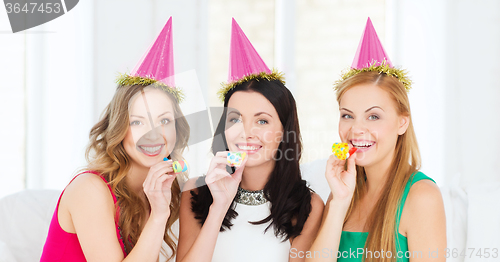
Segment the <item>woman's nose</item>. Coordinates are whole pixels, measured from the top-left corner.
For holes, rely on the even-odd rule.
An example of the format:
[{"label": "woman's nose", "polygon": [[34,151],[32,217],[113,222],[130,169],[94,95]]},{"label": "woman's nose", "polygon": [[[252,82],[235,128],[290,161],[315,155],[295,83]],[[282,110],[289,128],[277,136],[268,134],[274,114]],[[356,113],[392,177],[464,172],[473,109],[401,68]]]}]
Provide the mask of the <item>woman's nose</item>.
[{"label": "woman's nose", "polygon": [[356,135],[362,135],[366,133],[367,131],[366,125],[365,125],[364,121],[358,119],[354,121],[353,125],[352,125],[350,130],[351,132],[352,133]]},{"label": "woman's nose", "polygon": [[244,123],[244,132],[242,137],[246,139],[251,138],[253,138],[255,135],[255,128],[257,128],[250,123]]},{"label": "woman's nose", "polygon": [[143,136],[144,138],[149,140],[154,141],[160,138],[161,136],[161,126],[154,128],[148,132]]}]

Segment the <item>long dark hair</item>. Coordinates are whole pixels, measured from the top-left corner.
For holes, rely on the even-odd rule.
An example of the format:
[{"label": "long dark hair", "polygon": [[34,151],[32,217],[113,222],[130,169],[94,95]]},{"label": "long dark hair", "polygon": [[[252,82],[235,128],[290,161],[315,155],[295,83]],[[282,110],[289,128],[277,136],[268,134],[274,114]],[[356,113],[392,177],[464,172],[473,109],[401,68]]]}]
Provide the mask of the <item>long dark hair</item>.
[{"label": "long dark hair", "polygon": [[[299,236],[311,211],[311,190],[301,176],[299,163],[301,155],[302,146],[296,104],[291,92],[279,80],[271,81],[261,79],[245,82],[231,89],[225,96],[224,105],[225,111],[232,94],[239,91],[251,91],[260,93],[269,100],[276,110],[283,127],[283,140],[279,145],[275,158],[276,164],[264,188],[264,194],[271,204],[271,215],[259,221],[249,222],[255,225],[271,222],[267,227],[265,231],[274,226],[274,235],[285,240]],[[208,186],[204,185],[198,188],[196,192],[191,190],[191,208],[196,218],[203,225],[208,215],[210,205],[214,202]],[[218,124],[212,145],[212,151],[215,156],[216,152],[229,150],[227,144],[224,133],[226,118],[226,112],[224,112]],[[236,204],[234,200],[226,214],[220,231],[230,230],[232,225],[231,221],[238,215],[234,208]],[[292,218],[296,223],[292,225]]]}]

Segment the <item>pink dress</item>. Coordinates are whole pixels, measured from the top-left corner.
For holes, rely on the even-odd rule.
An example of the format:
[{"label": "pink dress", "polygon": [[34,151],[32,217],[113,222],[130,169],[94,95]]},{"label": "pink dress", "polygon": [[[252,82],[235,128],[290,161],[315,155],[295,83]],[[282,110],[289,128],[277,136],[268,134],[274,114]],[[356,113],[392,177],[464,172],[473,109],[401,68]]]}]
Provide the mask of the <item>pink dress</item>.
[{"label": "pink dress", "polygon": [[[64,190],[60,196],[50,224],[48,235],[44,247],[40,262],[70,261],[73,262],[86,261],[85,257],[78,240],[77,234],[64,231],[61,227],[58,220],[58,211],[59,203]],[[117,207],[116,214],[116,218],[115,222],[117,238],[121,246],[124,256],[126,256],[126,254],[118,222],[119,209]],[[92,173],[99,176],[107,183],[107,181],[98,173],[94,171],[86,171],[75,176],[70,183],[78,176],[84,173]],[[116,197],[109,184],[107,185],[112,195],[115,206],[117,201]]]}]

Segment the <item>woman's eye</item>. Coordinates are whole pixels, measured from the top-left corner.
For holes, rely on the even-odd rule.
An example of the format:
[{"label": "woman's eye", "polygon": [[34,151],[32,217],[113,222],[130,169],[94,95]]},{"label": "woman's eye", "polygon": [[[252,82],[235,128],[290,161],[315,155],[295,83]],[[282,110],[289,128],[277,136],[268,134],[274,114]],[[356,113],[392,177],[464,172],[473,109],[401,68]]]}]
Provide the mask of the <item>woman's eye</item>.
[{"label": "woman's eye", "polygon": [[238,123],[242,121],[238,118],[231,118],[229,121],[233,123]]},{"label": "woman's eye", "polygon": [[134,125],[141,125],[142,123],[140,121],[136,120],[134,122],[133,120],[130,124],[131,126]]},{"label": "woman's eye", "polygon": [[164,118],[166,119],[163,119],[159,122],[163,125],[165,125],[169,123],[170,121],[171,123],[170,119]]},{"label": "woman's eye", "polygon": [[371,115],[367,118],[370,120],[377,120],[380,118],[376,115]]},{"label": "woman's eye", "polygon": [[347,114],[345,114],[340,117],[346,119],[348,119],[353,117]]},{"label": "woman's eye", "polygon": [[258,120],[257,123],[261,125],[267,124],[269,122],[266,120]]}]

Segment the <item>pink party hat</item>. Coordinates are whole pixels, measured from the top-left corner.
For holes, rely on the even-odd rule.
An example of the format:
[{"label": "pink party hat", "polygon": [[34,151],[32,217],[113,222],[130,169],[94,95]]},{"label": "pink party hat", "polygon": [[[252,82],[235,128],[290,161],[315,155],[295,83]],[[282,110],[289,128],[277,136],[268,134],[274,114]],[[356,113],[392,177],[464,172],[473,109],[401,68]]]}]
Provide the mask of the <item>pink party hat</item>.
[{"label": "pink party hat", "polygon": [[254,74],[258,74],[263,72],[269,74],[273,73],[266,65],[262,59],[237,23],[233,17],[232,22],[232,30],[230,50],[229,72],[228,77],[228,83],[237,81],[246,76]]},{"label": "pink party hat", "polygon": [[360,69],[369,67],[375,63],[375,66],[381,65],[384,60],[389,67],[392,67],[392,64],[382,45],[372,24],[370,18],[368,18],[365,29],[361,38],[354,60],[351,67],[356,69]]},{"label": "pink party hat", "polygon": [[184,98],[182,90],[175,88],[174,73],[173,47],[172,28],[172,17],[170,17],[166,24],[154,42],[130,74],[120,74],[116,81],[119,86],[131,86],[135,85],[152,86],[163,90],[171,94],[176,98],[177,102],[181,102]]},{"label": "pink party hat", "polygon": [[353,62],[351,68],[343,73],[342,73],[341,77],[334,85],[334,89],[338,91],[342,83],[346,80],[360,73],[369,72],[375,72],[397,78],[403,85],[407,92],[410,90],[412,81],[408,78],[406,69],[394,68],[379,39],[371,22],[370,18],[368,18],[367,23],[360,42]]},{"label": "pink party hat", "polygon": [[172,17],[170,17],[166,24],[150,48],[141,60],[132,71],[130,75],[153,79],[162,82],[168,86],[175,87],[174,74],[173,46],[172,27]]}]

